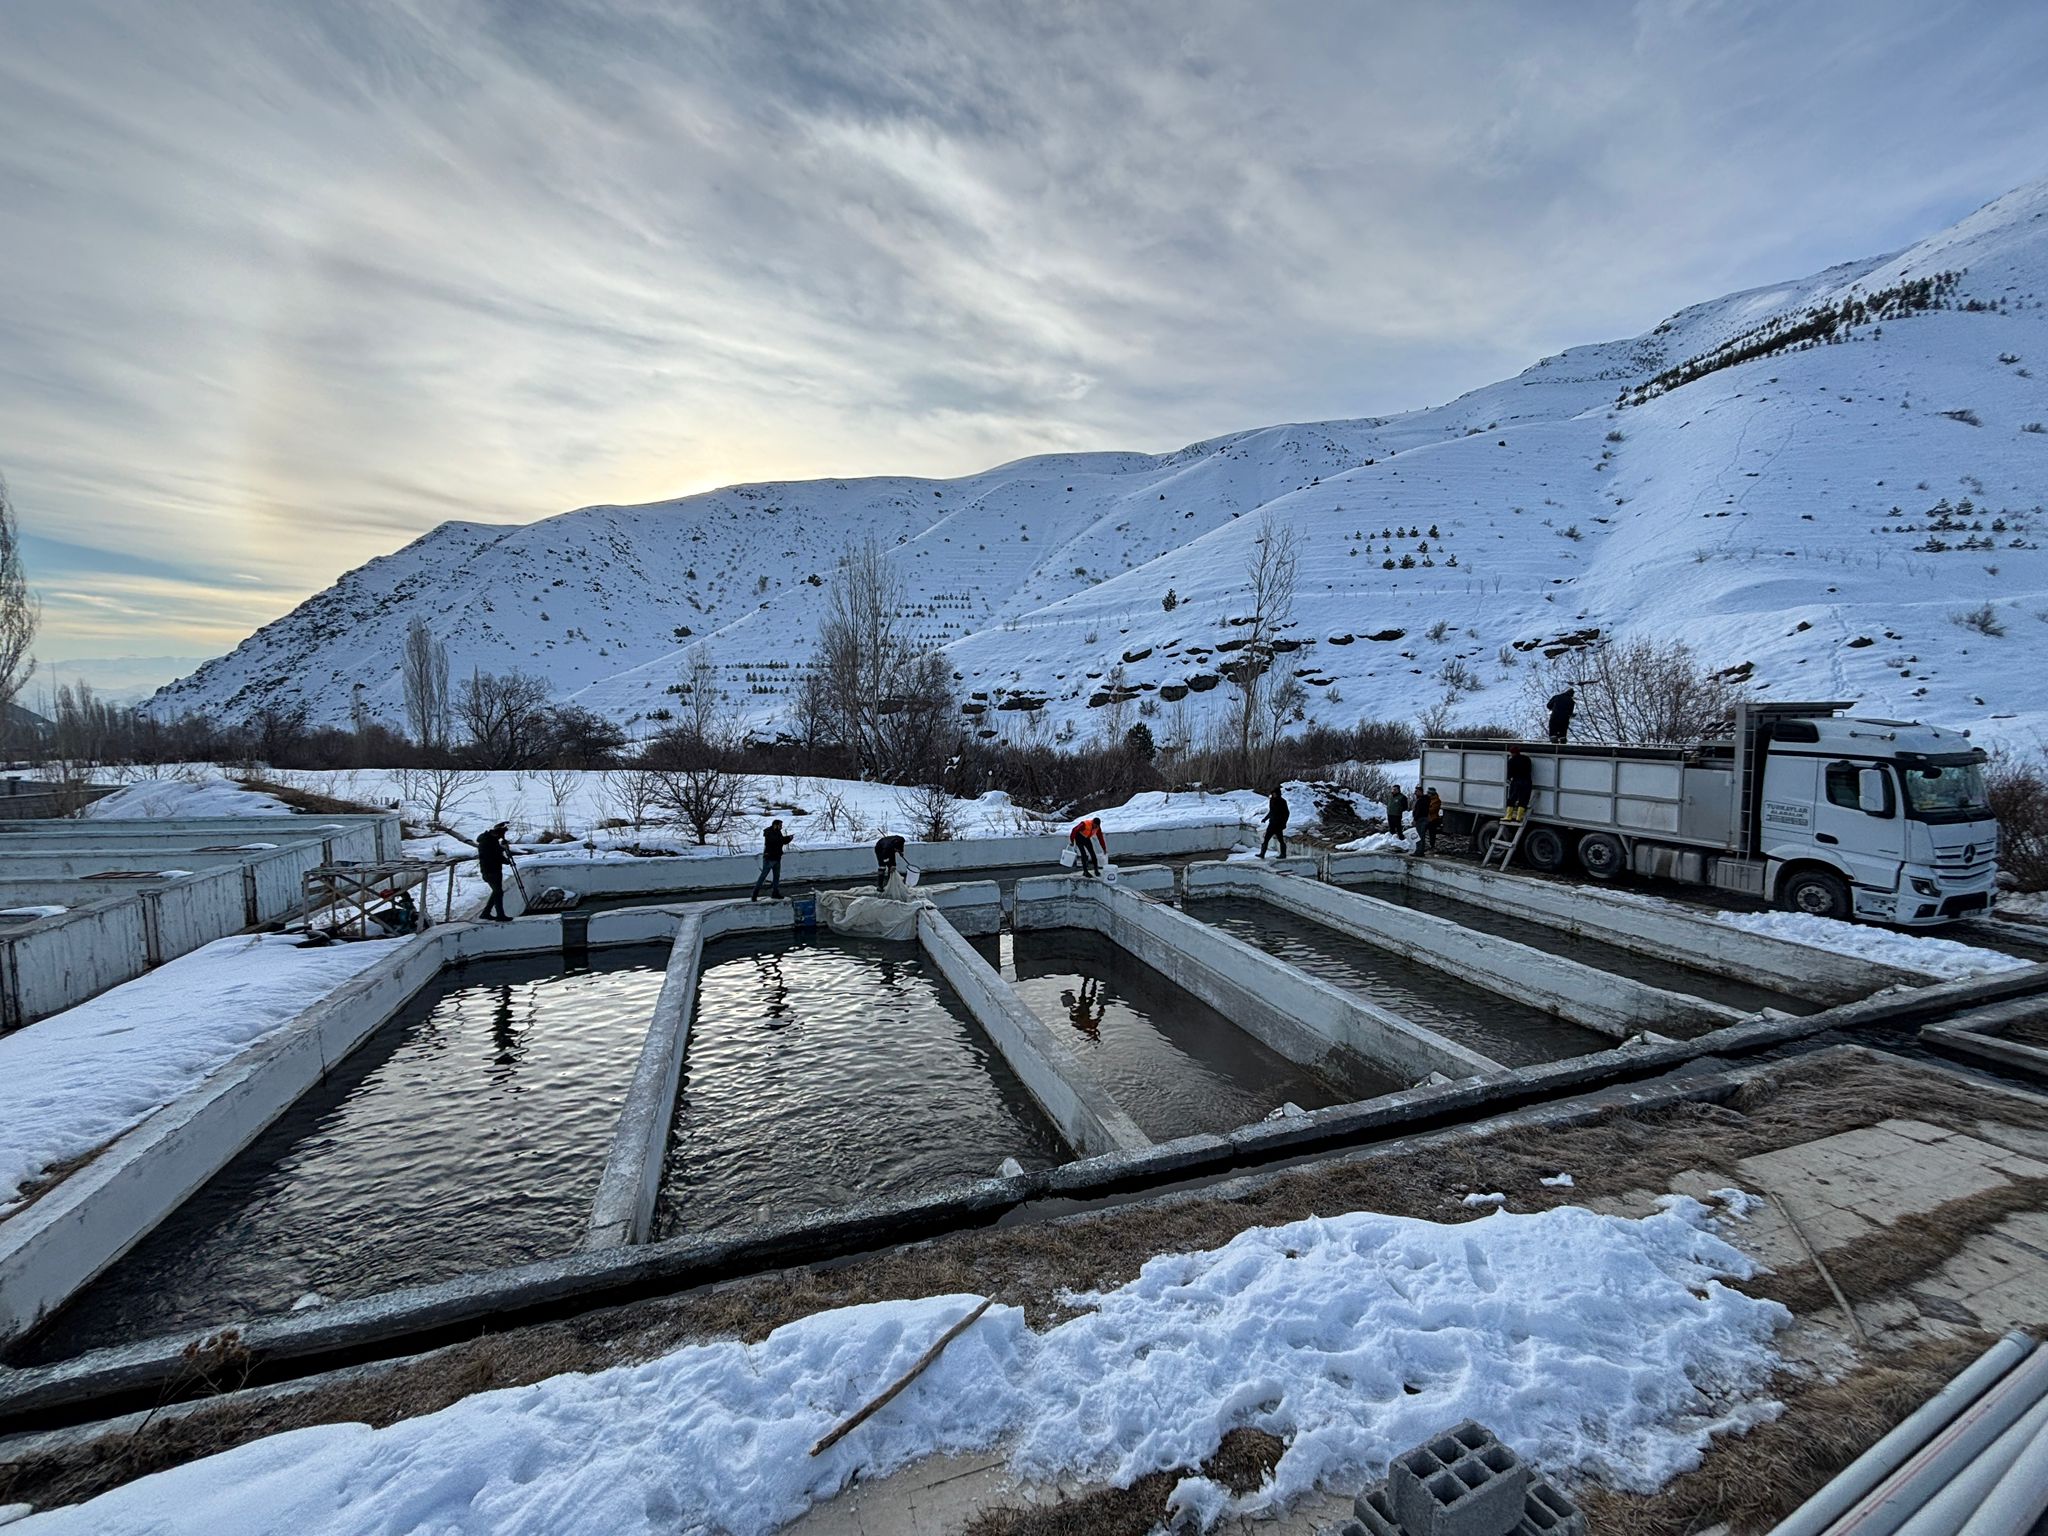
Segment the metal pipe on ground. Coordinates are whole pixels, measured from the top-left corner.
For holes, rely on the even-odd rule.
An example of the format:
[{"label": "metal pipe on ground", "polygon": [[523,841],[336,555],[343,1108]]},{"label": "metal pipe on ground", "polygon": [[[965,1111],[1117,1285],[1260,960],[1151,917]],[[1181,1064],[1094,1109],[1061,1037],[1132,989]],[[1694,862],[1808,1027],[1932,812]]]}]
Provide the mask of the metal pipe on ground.
[{"label": "metal pipe on ground", "polygon": [[2028,1356],[2034,1346],[2030,1336],[2015,1330],[2005,1335],[1773,1529],[1772,1536],[1818,1536]]},{"label": "metal pipe on ground", "polygon": [[2021,1454],[2048,1422],[2048,1398],[2037,1400],[2034,1406],[1947,1484],[1939,1488],[1901,1528],[1897,1536],[1956,1536],[1975,1510],[2010,1473]]},{"label": "metal pipe on ground", "polygon": [[1961,1528],[1958,1536],[2025,1536],[2048,1511],[2048,1427],[2038,1429],[2028,1444],[2022,1447],[2007,1476],[1999,1482]]},{"label": "metal pipe on ground", "polygon": [[1986,1448],[2032,1408],[2048,1388],[2048,1351],[2035,1350],[1939,1431],[1927,1443],[1827,1529],[1826,1536],[1894,1536],[1931,1497],[1964,1471]]}]

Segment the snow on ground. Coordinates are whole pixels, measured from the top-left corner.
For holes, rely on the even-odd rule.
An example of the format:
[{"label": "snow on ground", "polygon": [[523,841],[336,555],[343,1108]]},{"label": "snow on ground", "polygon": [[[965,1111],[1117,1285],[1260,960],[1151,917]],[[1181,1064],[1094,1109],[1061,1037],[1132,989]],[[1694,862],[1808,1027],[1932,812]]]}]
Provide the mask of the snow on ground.
[{"label": "snow on ground", "polygon": [[1254,1425],[1290,1441],[1270,1484],[1238,1501],[1202,1478],[1182,1481],[1177,1502],[1206,1516],[1275,1508],[1320,1485],[1377,1476],[1391,1455],[1468,1416],[1547,1469],[1647,1491],[1697,1462],[1711,1434],[1775,1415],[1776,1404],[1752,1400],[1776,1364],[1773,1335],[1790,1314],[1721,1283],[1753,1272],[1749,1260],[1715,1234],[1705,1206],[1674,1195],[1657,1214],[1633,1220],[1570,1207],[1447,1225],[1364,1212],[1247,1231],[1217,1250],[1153,1258],[1129,1285],[1075,1299],[1089,1311],[1038,1335],[1015,1307],[996,1306],[891,1404],[817,1459],[808,1447],[899,1375],[977,1298],[952,1296],[830,1310],[786,1325],[752,1346],[730,1341],[685,1347],[653,1362],[479,1395],[378,1431],[356,1423],[299,1429],[142,1479],[82,1505],[29,1518],[22,1536],[215,1536],[262,1529],[345,1536],[408,1530],[512,1536],[709,1530],[763,1536],[859,1478],[875,1479],[929,1455],[1006,1448],[1020,1477],[1132,1480],[1151,1471],[1199,1464],[1230,1427]]},{"label": "snow on ground", "polygon": [[1944,938],[1897,931],[1801,913],[1718,913],[1718,920],[1751,932],[1950,980],[2024,967],[2029,962],[2003,953]]},{"label": "snow on ground", "polygon": [[368,942],[300,950],[291,938],[258,935],[221,939],[91,1000],[0,1038],[0,1218],[17,1203],[23,1186],[50,1167],[89,1154],[225,1066],[236,1054],[390,952],[388,943]]},{"label": "snow on ground", "polygon": [[252,790],[214,769],[186,770],[174,777],[142,780],[124,786],[113,794],[88,804],[79,814],[86,819],[161,819],[291,815],[291,808],[267,793]]}]

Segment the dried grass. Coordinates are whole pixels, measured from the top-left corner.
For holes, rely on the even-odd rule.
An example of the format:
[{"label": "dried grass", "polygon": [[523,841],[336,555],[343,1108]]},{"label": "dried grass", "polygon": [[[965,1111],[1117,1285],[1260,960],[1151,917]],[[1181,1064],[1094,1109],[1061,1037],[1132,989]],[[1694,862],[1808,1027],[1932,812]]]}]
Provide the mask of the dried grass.
[{"label": "dried grass", "polygon": [[1698,1469],[1680,1476],[1655,1495],[1637,1497],[1594,1486],[1574,1491],[1592,1530],[1603,1536],[1690,1536],[1725,1521],[1738,1536],[1769,1530],[1921,1404],[1979,1354],[1990,1340],[1981,1337],[1928,1340],[1878,1359],[1833,1381],[1780,1379],[1776,1387],[1786,1410],[1780,1418],[1736,1438],[1717,1441]]}]

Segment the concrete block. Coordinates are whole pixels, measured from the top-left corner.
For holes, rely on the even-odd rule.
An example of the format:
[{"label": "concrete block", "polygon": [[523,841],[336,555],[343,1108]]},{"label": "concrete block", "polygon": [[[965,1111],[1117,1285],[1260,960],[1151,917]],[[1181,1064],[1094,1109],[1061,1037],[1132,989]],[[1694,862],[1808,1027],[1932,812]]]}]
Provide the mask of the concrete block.
[{"label": "concrete block", "polygon": [[1391,1500],[1385,1479],[1369,1487],[1357,1496],[1354,1502],[1355,1521],[1346,1527],[1346,1531],[1362,1531],[1367,1536],[1405,1536]]},{"label": "concrete block", "polygon": [[1051,1170],[1049,1188],[1055,1194],[1076,1195],[1143,1182],[1151,1182],[1181,1171],[1204,1171],[1230,1165],[1235,1151],[1229,1137],[1202,1132],[1138,1149],[1085,1158]]},{"label": "concrete block", "polygon": [[1395,1459],[1389,1468],[1388,1491],[1394,1510],[1409,1536],[1509,1536],[1522,1517],[1531,1470],[1486,1428],[1469,1419]]},{"label": "concrete block", "polygon": [[1587,1536],[1588,1519],[1569,1498],[1545,1479],[1535,1476],[1528,1485],[1521,1519],[1514,1529],[1514,1536]]}]

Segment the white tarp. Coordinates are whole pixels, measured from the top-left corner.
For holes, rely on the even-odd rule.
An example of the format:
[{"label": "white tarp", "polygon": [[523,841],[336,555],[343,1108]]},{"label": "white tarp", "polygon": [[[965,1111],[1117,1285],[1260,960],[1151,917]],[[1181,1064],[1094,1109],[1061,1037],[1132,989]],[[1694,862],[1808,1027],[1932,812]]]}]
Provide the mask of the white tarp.
[{"label": "white tarp", "polygon": [[911,899],[899,875],[892,875],[881,893],[850,891],[820,893],[817,899],[820,919],[834,932],[859,937],[905,941],[915,939],[918,912],[933,908],[930,902]]}]

